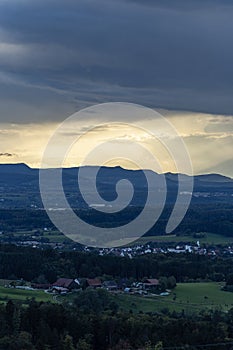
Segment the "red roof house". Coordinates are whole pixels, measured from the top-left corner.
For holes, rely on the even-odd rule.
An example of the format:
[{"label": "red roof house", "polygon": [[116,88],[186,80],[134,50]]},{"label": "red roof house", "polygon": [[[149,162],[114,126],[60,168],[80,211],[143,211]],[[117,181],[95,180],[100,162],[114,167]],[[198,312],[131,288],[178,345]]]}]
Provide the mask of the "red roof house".
[{"label": "red roof house", "polygon": [[143,284],[143,288],[146,289],[151,289],[158,288],[159,284],[159,280],[157,279],[146,279]]},{"label": "red roof house", "polygon": [[59,279],[51,285],[54,287],[60,287],[65,288],[69,290],[70,290],[74,289],[79,288],[80,284],[79,284],[78,280],[71,279],[65,278],[59,278]]},{"label": "red roof house", "polygon": [[93,288],[98,288],[102,286],[102,283],[100,279],[96,278],[92,279],[87,279],[87,286]]}]

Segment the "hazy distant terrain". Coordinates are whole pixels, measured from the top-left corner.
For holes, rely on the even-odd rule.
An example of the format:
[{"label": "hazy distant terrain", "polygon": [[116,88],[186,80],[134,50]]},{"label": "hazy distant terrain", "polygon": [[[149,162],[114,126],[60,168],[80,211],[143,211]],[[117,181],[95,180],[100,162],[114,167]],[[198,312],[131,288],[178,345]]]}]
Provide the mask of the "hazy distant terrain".
[{"label": "hazy distant terrain", "polygon": [[[106,201],[112,201],[117,197],[116,184],[120,179],[127,179],[134,185],[134,194],[129,206],[118,213],[109,214],[97,212],[94,202],[91,207],[86,204],[79,190],[77,180],[79,168],[69,168],[63,169],[63,187],[71,207],[86,221],[101,227],[112,227],[125,224],[137,216],[144,206],[147,196],[147,182],[143,171],[126,170],[119,167],[112,168],[103,167],[99,170],[96,182],[99,193]],[[232,217],[233,203],[233,179],[216,174],[194,176],[194,188],[190,207],[186,216],[175,232],[191,234],[195,232],[211,232],[229,236],[233,235],[233,221]],[[31,168],[24,164],[1,164],[0,169],[0,197],[1,223],[2,229],[6,229],[10,223],[20,228],[34,227],[52,225],[44,212],[39,190],[39,170]],[[167,189],[166,205],[160,218],[156,224],[147,234],[153,235],[164,234],[165,227],[178,193],[178,174],[165,173]],[[162,175],[147,171],[152,181],[151,190],[157,192],[164,190],[162,186]],[[91,185],[93,181],[94,167],[87,167],[88,174],[84,182],[84,191],[91,196]],[[189,178],[182,174],[181,181],[185,181]],[[6,212],[10,210],[11,214],[9,218]],[[53,169],[44,171],[53,172]],[[20,215],[18,209],[22,211]]]},{"label": "hazy distant terrain", "polygon": [[[39,170],[31,168],[24,164],[0,164],[0,208],[6,209],[19,208],[28,208],[33,206],[42,207],[39,191]],[[140,206],[144,204],[147,196],[147,180],[142,170],[127,170],[120,167],[100,167],[96,181],[98,190],[100,195],[106,200],[111,201],[115,199],[117,195],[116,190],[116,185],[119,180],[126,179],[130,181],[134,187],[134,195],[131,204],[133,206]],[[194,187],[192,199],[192,203],[233,203],[233,179],[216,174],[194,176]],[[63,178],[63,186],[67,196],[73,208],[86,208],[87,206],[83,200],[78,188],[78,176],[79,168],[66,168],[62,170]],[[165,174],[167,189],[167,203],[171,203],[176,199],[178,188],[178,174],[167,173]],[[162,186],[162,176],[146,169],[145,173],[149,174],[152,184],[151,191],[165,190]],[[90,185],[93,181],[95,167],[87,167],[88,177],[85,178],[85,192],[90,192]],[[189,176],[182,175],[180,180],[185,182]],[[51,173],[55,170],[43,170]]]}]

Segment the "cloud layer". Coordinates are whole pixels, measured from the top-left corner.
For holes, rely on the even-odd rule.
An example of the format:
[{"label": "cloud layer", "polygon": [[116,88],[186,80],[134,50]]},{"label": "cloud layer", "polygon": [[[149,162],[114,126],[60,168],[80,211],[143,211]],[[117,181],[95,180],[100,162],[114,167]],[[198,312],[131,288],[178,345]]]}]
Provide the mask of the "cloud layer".
[{"label": "cloud layer", "polygon": [[20,0],[0,1],[0,114],[1,120],[24,121],[61,119],[80,108],[95,103],[111,101],[120,101],[137,102],[147,106],[225,114],[233,114],[233,68],[232,23],[233,9],[232,2],[227,0],[198,0],[189,1],[179,0],[175,1],[169,0],[118,0],[84,0],[76,1],[48,0]]}]

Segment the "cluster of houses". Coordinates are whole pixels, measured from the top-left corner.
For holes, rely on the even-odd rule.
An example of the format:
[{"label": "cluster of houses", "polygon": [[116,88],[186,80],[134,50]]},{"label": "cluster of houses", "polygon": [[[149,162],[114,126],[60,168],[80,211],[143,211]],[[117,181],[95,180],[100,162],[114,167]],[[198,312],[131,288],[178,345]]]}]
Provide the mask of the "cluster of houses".
[{"label": "cluster of houses", "polygon": [[[24,234],[24,238],[16,236],[10,238],[10,242],[15,244],[19,246],[30,246],[34,248],[38,248],[42,249],[50,247],[55,250],[62,250],[67,249],[77,251],[84,251],[89,252],[95,250],[101,255],[107,255],[109,254],[121,257],[126,257],[133,258],[134,256],[150,254],[163,254],[174,253],[178,254],[183,253],[189,253],[201,255],[218,256],[229,256],[233,255],[233,246],[232,244],[228,246],[226,245],[220,246],[209,245],[203,246],[198,239],[195,244],[194,242],[189,244],[180,242],[179,244],[164,242],[149,242],[145,244],[136,244],[132,246],[128,247],[108,248],[101,249],[81,246],[81,245],[75,242],[68,241],[60,242],[49,242],[49,239],[45,240],[42,235],[42,238],[35,235],[28,235]],[[3,235],[3,232],[0,232],[0,237],[1,235],[5,236],[4,242],[8,242],[7,235]],[[48,229],[44,227],[44,231],[48,231]],[[229,239],[230,242],[230,236]]]},{"label": "cluster of houses", "polygon": [[149,292],[154,291],[159,289],[159,279],[147,279],[142,282],[137,282],[130,285],[128,279],[121,279],[118,284],[115,280],[107,280],[102,282],[99,278],[75,279],[64,278],[60,278],[52,284],[40,284],[32,283],[31,286],[34,289],[42,289],[48,292],[64,295],[72,291],[89,288],[93,289],[102,288],[109,291],[113,292],[122,291],[126,293],[135,294],[146,294]]},{"label": "cluster of houses", "polygon": [[[163,245],[165,246],[154,244],[153,242],[142,245],[136,245],[131,247],[109,248],[99,249],[99,255],[112,255],[122,257],[127,257],[132,258],[136,256],[150,254],[157,254],[161,253],[163,254],[174,253],[178,254],[185,253],[191,253],[201,255],[217,256],[224,255],[233,255],[233,246],[223,247],[202,247],[199,241],[197,241],[196,244],[180,244],[175,246]],[[86,251],[90,251],[90,247],[85,247],[84,250]]]},{"label": "cluster of houses", "polygon": [[110,254],[115,256],[132,258],[136,256],[144,255],[149,254],[164,254],[173,253],[178,254],[185,253],[201,255],[216,256],[233,256],[233,246],[205,246],[207,247],[201,246],[199,241],[196,242],[196,244],[183,244],[181,243],[177,245],[171,244],[156,243],[152,242],[145,244],[136,244],[133,246],[128,247],[108,248],[100,249],[88,247],[82,247],[79,245],[74,243],[68,248],[67,243],[44,243],[31,240],[27,241],[17,242],[16,245],[31,246],[34,248],[44,249],[45,247],[49,247],[55,250],[61,250],[69,248],[71,250],[80,251],[87,251],[85,252],[98,251],[98,255],[108,255]]}]

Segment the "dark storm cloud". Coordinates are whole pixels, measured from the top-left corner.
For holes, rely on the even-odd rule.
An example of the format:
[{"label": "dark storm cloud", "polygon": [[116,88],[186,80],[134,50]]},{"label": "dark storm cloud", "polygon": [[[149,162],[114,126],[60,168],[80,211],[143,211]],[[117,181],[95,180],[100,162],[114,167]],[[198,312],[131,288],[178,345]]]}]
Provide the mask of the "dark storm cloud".
[{"label": "dark storm cloud", "polygon": [[[232,40],[233,24],[232,20],[233,8],[229,0],[176,0],[124,0],[120,1],[106,0],[95,0],[66,1],[56,0],[14,1],[0,1],[0,39],[3,43],[0,47],[0,71],[11,80],[1,79],[0,93],[4,94],[4,101],[13,100],[16,104],[41,106],[40,112],[32,113],[30,107],[25,120],[36,118],[46,119],[51,118],[59,118],[70,103],[67,113],[96,102],[123,101],[142,103],[147,106],[218,113],[233,114],[233,49]],[[15,114],[13,103],[8,111],[0,112],[1,118]],[[51,114],[55,102],[66,107]],[[25,115],[23,108],[17,115]]]}]

